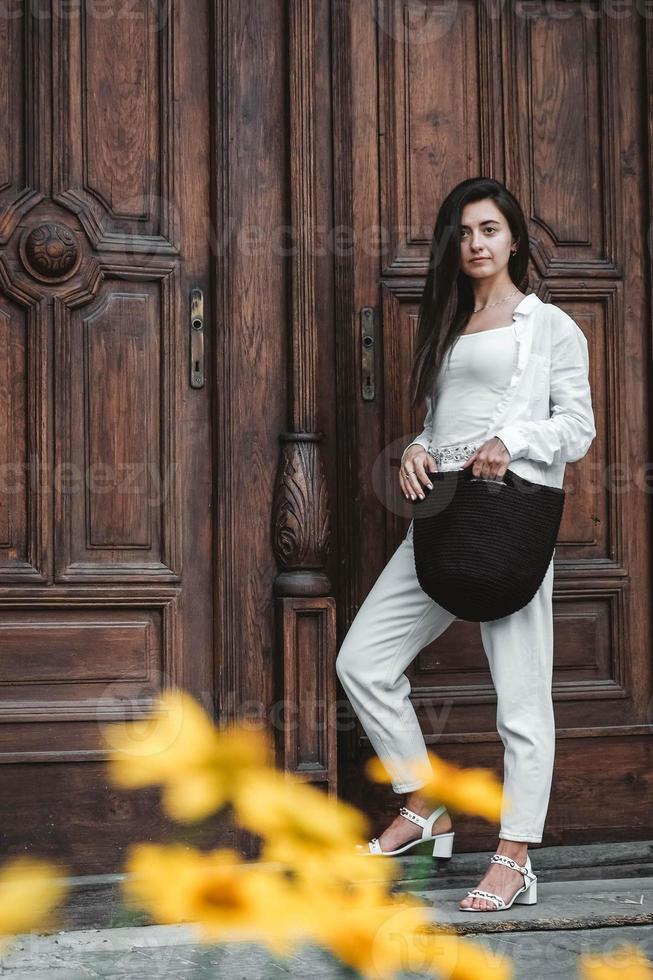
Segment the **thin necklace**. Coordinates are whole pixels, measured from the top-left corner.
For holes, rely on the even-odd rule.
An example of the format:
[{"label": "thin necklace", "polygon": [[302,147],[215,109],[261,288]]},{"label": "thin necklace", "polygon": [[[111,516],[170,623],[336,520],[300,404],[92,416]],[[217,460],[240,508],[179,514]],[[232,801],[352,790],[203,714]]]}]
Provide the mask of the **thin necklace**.
[{"label": "thin necklace", "polygon": [[519,291],[517,287],[507,296],[500,300],[493,303],[487,304],[477,309],[474,309],[473,313],[477,313],[486,308],[490,308],[494,306],[499,305],[503,303],[513,295]]}]

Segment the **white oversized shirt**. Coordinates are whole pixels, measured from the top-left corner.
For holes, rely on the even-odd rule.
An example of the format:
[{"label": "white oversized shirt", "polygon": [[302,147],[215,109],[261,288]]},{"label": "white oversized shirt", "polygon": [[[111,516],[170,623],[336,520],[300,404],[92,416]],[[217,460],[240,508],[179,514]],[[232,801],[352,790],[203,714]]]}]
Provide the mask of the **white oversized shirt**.
[{"label": "white oversized shirt", "polygon": [[[566,463],[581,459],[587,452],[596,435],[589,378],[588,343],[580,327],[569,315],[554,304],[543,302],[532,292],[524,297],[512,312],[512,326],[518,349],[516,368],[503,396],[496,405],[483,441],[495,436],[501,439],[510,454],[509,468],[519,476],[535,482],[562,488]],[[408,444],[420,444],[427,450],[431,447],[434,398],[426,396],[427,411],[423,431]]]}]

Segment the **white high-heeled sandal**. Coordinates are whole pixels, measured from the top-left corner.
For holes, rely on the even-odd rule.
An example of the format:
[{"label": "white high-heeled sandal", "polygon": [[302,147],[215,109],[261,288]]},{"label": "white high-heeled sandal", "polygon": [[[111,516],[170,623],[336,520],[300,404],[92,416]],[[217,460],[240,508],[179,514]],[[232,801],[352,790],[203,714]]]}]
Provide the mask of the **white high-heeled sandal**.
[{"label": "white high-heeled sandal", "polygon": [[529,905],[534,905],[537,901],[537,877],[532,871],[529,854],[526,859],[526,865],[522,866],[513,860],[501,854],[495,853],[491,859],[491,863],[501,863],[521,873],[524,879],[524,885],[516,891],[509,903],[505,902],[503,898],[497,894],[479,889],[474,889],[467,892],[468,896],[486,899],[494,903],[495,908],[483,909],[472,906],[459,908],[461,912],[488,912],[508,909],[515,903]]},{"label": "white high-heeled sandal", "polygon": [[401,855],[417,848],[419,853],[432,853],[433,857],[444,858],[450,858],[452,854],[454,835],[454,831],[432,835],[433,825],[440,816],[447,811],[446,806],[442,805],[425,818],[404,806],[399,809],[399,813],[403,816],[422,827],[422,836],[407,843],[392,851],[382,851],[378,838],[374,838],[368,842],[366,851],[365,845],[356,845],[356,849],[361,856],[372,856],[376,855],[389,856]]}]

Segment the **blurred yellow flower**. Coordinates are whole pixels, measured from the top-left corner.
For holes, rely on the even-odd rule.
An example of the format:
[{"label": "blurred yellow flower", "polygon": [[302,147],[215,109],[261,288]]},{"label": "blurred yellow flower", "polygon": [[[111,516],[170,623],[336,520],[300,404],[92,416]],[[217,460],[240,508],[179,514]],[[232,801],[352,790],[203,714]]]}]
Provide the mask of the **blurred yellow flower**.
[{"label": "blurred yellow flower", "polygon": [[229,802],[231,793],[239,779],[253,770],[271,765],[273,758],[272,748],[263,732],[237,724],[220,729],[215,726],[200,704],[183,690],[169,690],[160,695],[150,716],[125,723],[114,723],[104,729],[104,742],[110,753],[108,761],[109,777],[117,785],[124,788],[132,788],[155,784],[162,784],[162,802],[167,813],[175,820],[185,823],[203,819]]},{"label": "blurred yellow flower", "polygon": [[361,842],[368,828],[368,821],[359,810],[340,800],[328,797],[324,792],[275,770],[260,770],[240,779],[233,789],[233,806],[240,823],[264,839],[263,859],[286,861],[294,866],[315,858],[322,859],[333,851],[354,851],[355,844]]},{"label": "blurred yellow flower", "polygon": [[434,975],[452,980],[512,980],[514,973],[514,965],[509,957],[495,952],[484,946],[464,939],[452,933],[439,932],[435,929],[409,935],[406,954],[404,958],[410,969],[428,976]]},{"label": "blurred yellow flower", "polygon": [[384,980],[395,977],[400,972],[418,971],[430,976],[434,974],[452,980],[510,980],[513,974],[510,960],[467,942],[455,934],[439,930],[433,920],[432,913],[415,898],[405,895],[398,899],[387,896],[382,902],[376,893],[357,890],[348,897],[344,892],[341,900],[320,905],[320,915],[316,919],[315,939],[341,961],[355,970],[367,980]]},{"label": "blurred yellow flower", "polygon": [[69,891],[69,887],[63,879],[64,870],[54,863],[25,856],[9,859],[0,870],[0,947],[4,946],[12,935],[44,927],[48,924],[53,911]]},{"label": "blurred yellow flower", "polygon": [[618,946],[609,951],[596,954],[587,954],[581,955],[580,966],[582,980],[653,980],[653,965],[636,945],[625,943]]},{"label": "blurred yellow flower", "polygon": [[386,894],[390,882],[401,875],[402,869],[400,863],[391,857],[376,856],[369,859],[364,858],[347,848],[343,850],[335,849],[326,852],[318,848],[312,850],[304,846],[294,849],[292,839],[286,838],[263,848],[262,855],[267,856],[272,853],[279,855],[278,859],[291,868],[298,877],[312,884],[315,889],[325,887],[331,884],[337,887],[351,883],[358,885],[368,884],[379,888]]},{"label": "blurred yellow flower", "polygon": [[197,926],[203,942],[262,941],[278,956],[288,956],[296,946],[313,941],[370,980],[393,977],[400,970],[438,971],[451,980],[509,980],[512,976],[510,962],[487,950],[436,929],[430,918],[431,911],[411,896],[390,897],[379,883],[364,882],[296,889],[281,875],[242,863],[234,851],[218,850],[204,854],[183,846],[138,845],[126,867],[135,877],[123,884],[128,899],[147,909],[159,923],[191,923]]},{"label": "blurred yellow flower", "polygon": [[[438,803],[445,804],[453,809],[481,816],[489,820],[499,820],[501,816],[501,809],[503,794],[502,784],[491,770],[482,768],[459,768],[428,751],[430,767],[415,761],[410,768],[416,779],[423,780],[424,784],[420,789],[420,793]],[[391,782],[390,776],[379,758],[374,757],[366,761],[366,773],[377,782]]]},{"label": "blurred yellow flower", "polygon": [[131,846],[125,870],[133,876],[123,882],[123,893],[128,903],[147,909],[155,921],[162,924],[187,923],[197,926],[201,942],[247,941],[264,943],[278,955],[285,955],[305,936],[304,909],[298,907],[297,898],[288,879],[276,870],[244,862],[232,849],[220,848],[205,853],[182,844],[166,845],[141,844]]},{"label": "blurred yellow flower", "polygon": [[[263,942],[279,957],[308,941],[321,945],[369,980],[385,980],[403,970],[434,971],[452,980],[511,980],[511,962],[486,949],[462,941],[454,932],[438,930],[432,911],[414,896],[390,894],[389,885],[401,870],[393,858],[366,860],[355,849],[369,838],[368,818],[356,808],[274,767],[274,750],[264,733],[237,724],[219,730],[193,697],[178,689],[161,694],[150,717],[108,728],[104,739],[109,749],[110,778],[121,787],[161,784],[163,804],[171,818],[183,822],[202,819],[229,803],[240,825],[262,838],[262,848],[258,862],[246,862],[233,850],[222,848],[203,853],[185,844],[164,845],[145,843],[131,847],[125,869],[130,876],[122,885],[126,901],[148,910],[156,923],[194,923],[203,942]],[[502,787],[490,771],[478,769],[461,770],[429,753],[431,768],[421,775],[424,795],[457,808],[493,818],[500,816]],[[374,779],[390,781],[379,759],[367,764]]]}]

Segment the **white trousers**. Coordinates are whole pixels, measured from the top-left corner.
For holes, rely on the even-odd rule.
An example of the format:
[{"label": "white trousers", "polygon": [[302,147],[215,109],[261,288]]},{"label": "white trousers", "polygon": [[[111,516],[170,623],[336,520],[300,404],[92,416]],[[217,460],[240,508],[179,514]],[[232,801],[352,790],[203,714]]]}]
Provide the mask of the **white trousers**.
[{"label": "white trousers", "polygon": [[[405,762],[413,761],[428,765],[426,746],[412,702],[410,682],[404,671],[424,647],[441,635],[456,618],[428,596],[419,586],[414,567],[412,525],[362,604],[338,652],[335,670],[370,742],[390,775],[395,793],[406,793],[422,786]],[[555,729],[552,699],[553,637],[552,594],[554,567],[553,557],[539,590],[527,605],[509,616],[478,624],[497,698],[496,726],[504,747],[504,799],[499,837],[513,841],[541,842],[549,799],[555,750]],[[475,766],[471,747],[469,766]]]}]

